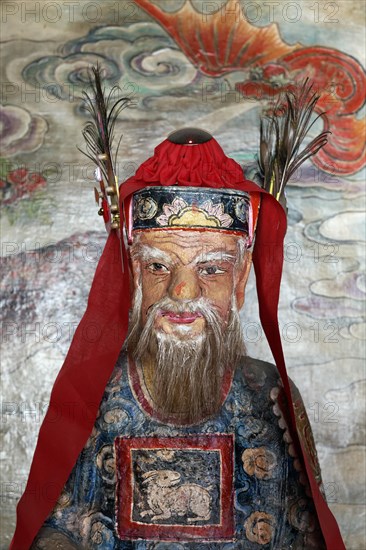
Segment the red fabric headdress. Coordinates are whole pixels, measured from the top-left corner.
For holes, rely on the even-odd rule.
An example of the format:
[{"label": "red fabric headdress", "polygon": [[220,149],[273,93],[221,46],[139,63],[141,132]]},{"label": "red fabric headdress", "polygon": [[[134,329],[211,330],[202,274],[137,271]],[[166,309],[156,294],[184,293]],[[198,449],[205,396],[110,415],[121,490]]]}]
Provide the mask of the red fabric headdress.
[{"label": "red fabric headdress", "polygon": [[[41,429],[26,489],[17,507],[17,526],[10,550],[27,550],[43,523],[52,510],[65,484],[72,469],[92,430],[104,390],[124,342],[127,333],[130,302],[130,290],[128,268],[121,275],[120,246],[117,232],[111,232],[96,271],[89,297],[87,309],[79,325],[64,364],[53,387],[49,408]],[[286,230],[286,215],[281,205],[272,196],[252,182],[245,179],[241,167],[233,160],[227,157],[214,138],[193,146],[180,145],[166,140],[157,147],[153,156],[141,165],[134,176],[127,180],[120,188],[120,199],[122,203],[136,191],[151,185],[168,185],[228,188],[261,195],[261,205],[253,256],[261,321],[283,383],[289,404],[294,442],[305,466],[323,534],[328,550],[341,550],[345,548],[336,522],[321,494],[304,450],[297,436],[295,418],[280,337],[277,314],[283,259],[283,243]],[[84,337],[90,324],[99,326],[99,339],[93,343],[87,342]],[[123,246],[124,265],[127,266],[127,255]]]}]

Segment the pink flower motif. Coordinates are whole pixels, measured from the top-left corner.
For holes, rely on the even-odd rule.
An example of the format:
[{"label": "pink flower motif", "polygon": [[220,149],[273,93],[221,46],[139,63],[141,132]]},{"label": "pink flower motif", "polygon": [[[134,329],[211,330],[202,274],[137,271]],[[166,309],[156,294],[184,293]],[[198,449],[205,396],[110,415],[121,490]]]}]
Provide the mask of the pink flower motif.
[{"label": "pink flower motif", "polygon": [[[224,213],[224,205],[221,203],[214,205],[211,200],[207,200],[201,205],[195,206],[196,209],[206,212],[210,216],[217,218],[220,222],[220,227],[229,227],[233,224],[233,219],[229,215]],[[163,204],[163,210],[164,214],[163,214],[157,218],[157,223],[162,226],[166,226],[169,225],[169,220],[171,216],[178,215],[182,210],[188,206],[188,205],[183,199],[179,198],[175,198],[171,204]]]},{"label": "pink flower motif", "polygon": [[157,218],[157,223],[162,226],[165,226],[169,224],[169,218],[174,215],[177,215],[183,208],[187,207],[187,203],[183,199],[179,198],[175,198],[170,205],[168,204],[164,204],[163,207],[164,214]]},{"label": "pink flower motif", "polygon": [[38,173],[33,173],[28,176],[26,184],[27,188],[28,191],[31,192],[35,191],[37,188],[42,187],[46,185],[46,179]]},{"label": "pink flower motif", "polygon": [[220,203],[214,206],[211,200],[207,200],[202,204],[200,208],[205,211],[210,215],[217,218],[220,221],[221,227],[229,227],[233,224],[233,219],[229,215],[224,213],[224,204]]},{"label": "pink flower motif", "polygon": [[25,183],[28,172],[28,170],[24,168],[20,168],[9,172],[7,176],[7,180],[11,183],[17,185],[22,185]]},{"label": "pink flower motif", "polygon": [[172,209],[174,213],[174,214],[178,214],[183,208],[187,207],[187,203],[181,198],[175,198],[172,203]]},{"label": "pink flower motif", "polygon": [[6,181],[2,181],[0,184],[0,188],[4,190],[4,195],[5,197],[4,204],[10,204],[23,197],[45,186],[47,182],[45,178],[39,173],[30,173],[28,169],[24,168],[19,168],[8,172],[6,177]]}]

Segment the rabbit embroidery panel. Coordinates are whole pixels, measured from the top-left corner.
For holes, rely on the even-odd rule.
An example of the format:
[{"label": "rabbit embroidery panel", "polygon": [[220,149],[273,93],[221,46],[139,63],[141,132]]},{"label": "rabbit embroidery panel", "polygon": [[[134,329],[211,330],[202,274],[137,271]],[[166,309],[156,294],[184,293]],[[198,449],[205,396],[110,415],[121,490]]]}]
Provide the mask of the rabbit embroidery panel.
[{"label": "rabbit embroidery panel", "polygon": [[167,470],[155,470],[147,472],[143,476],[144,480],[142,483],[147,484],[147,500],[149,508],[141,512],[141,518],[149,515],[153,515],[152,520],[164,520],[169,519],[176,515],[178,518],[187,515],[187,521],[190,522],[209,520],[211,515],[211,506],[212,498],[208,490],[200,485],[193,483],[187,483],[176,486],[181,480],[181,475],[175,471]]},{"label": "rabbit embroidery panel", "polygon": [[231,540],[234,535],[233,510],[233,462],[232,458],[234,443],[232,435],[223,434],[210,436],[198,434],[193,437],[168,437],[116,438],[115,447],[117,466],[117,501],[116,510],[119,536],[122,540],[137,537],[154,537],[167,540],[190,540],[193,536],[197,539],[224,539]]}]

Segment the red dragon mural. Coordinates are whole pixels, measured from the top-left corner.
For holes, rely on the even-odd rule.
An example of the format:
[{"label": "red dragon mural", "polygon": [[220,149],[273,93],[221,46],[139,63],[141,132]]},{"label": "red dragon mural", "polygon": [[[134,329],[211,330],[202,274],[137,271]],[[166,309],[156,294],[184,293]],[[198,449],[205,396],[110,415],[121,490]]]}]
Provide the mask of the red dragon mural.
[{"label": "red dragon mural", "polygon": [[[199,13],[188,0],[176,12],[167,12],[148,0],[135,0],[136,4],[153,17],[167,31],[194,66],[204,74],[215,77],[239,70],[247,74],[246,80],[236,84],[236,89],[248,99],[271,99],[308,76],[321,96],[317,106],[318,112],[324,112],[324,130],[331,129],[332,133],[326,146],[318,154],[313,161],[322,171],[350,176],[365,166],[365,120],[356,117],[365,102],[366,73],[356,59],[336,49],[319,46],[304,47],[299,43],[291,46],[282,40],[277,25],[273,23],[265,27],[257,27],[247,22],[238,0],[230,0],[219,9],[210,13]],[[278,87],[278,75],[283,83]]]}]

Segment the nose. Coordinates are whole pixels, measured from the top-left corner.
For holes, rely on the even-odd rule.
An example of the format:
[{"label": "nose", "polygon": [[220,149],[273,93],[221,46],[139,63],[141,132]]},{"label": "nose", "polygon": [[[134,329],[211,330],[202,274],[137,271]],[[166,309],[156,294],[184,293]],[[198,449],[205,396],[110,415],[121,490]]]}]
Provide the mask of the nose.
[{"label": "nose", "polygon": [[176,271],[170,285],[169,292],[170,297],[175,300],[193,300],[199,297],[201,293],[200,287],[199,285],[198,276],[193,269],[186,268],[182,267]]}]

